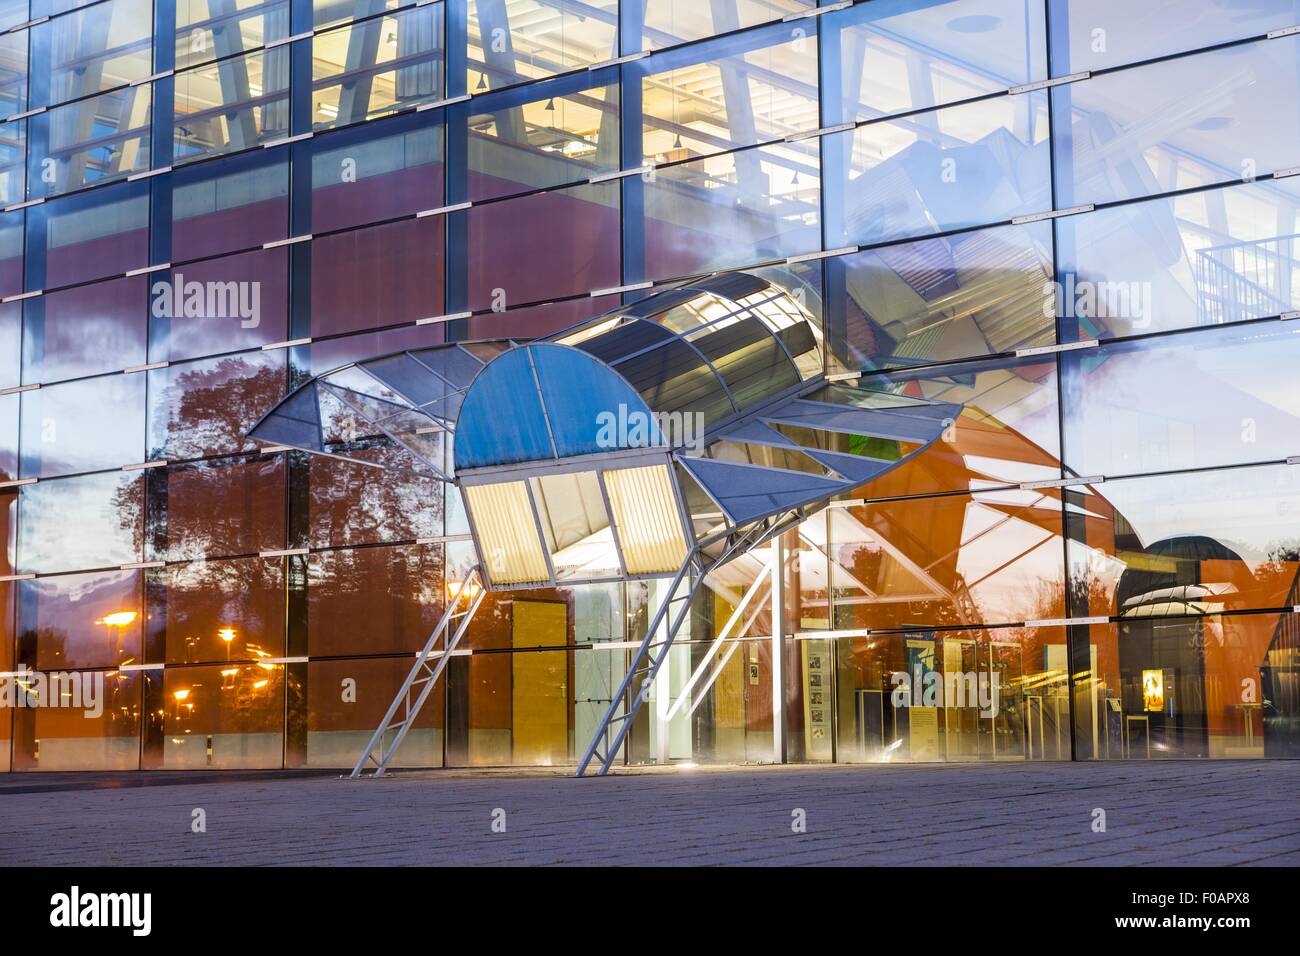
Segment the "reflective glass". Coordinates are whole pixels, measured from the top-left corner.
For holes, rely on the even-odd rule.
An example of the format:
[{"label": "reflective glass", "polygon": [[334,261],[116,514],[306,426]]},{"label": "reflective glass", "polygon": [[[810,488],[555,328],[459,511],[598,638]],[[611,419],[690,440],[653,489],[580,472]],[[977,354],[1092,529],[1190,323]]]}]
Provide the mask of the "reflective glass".
[{"label": "reflective glass", "polygon": [[253,557],[188,563],[156,571],[150,586],[151,614],[149,624],[152,643],[163,640],[167,664],[182,664],[262,660],[284,656],[285,644],[284,588],[285,559]]},{"label": "reflective glass", "polygon": [[[921,372],[897,372],[889,375],[864,377],[859,385],[871,401],[883,392],[893,396],[961,404],[961,413],[931,447],[855,491],[871,498],[950,491],[985,489],[1015,483],[1059,478],[1059,416],[1055,362],[1032,358],[963,363]],[[890,459],[898,452],[877,444],[870,453]]]},{"label": "reflective glass", "polygon": [[1084,339],[1142,334],[1194,326],[1216,325],[1287,313],[1300,308],[1300,277],[1297,273],[1296,239],[1300,234],[1300,185],[1289,179],[1200,191],[1061,218],[1055,222],[1059,284],[1056,289],[1058,314],[1073,320],[1062,324],[1063,337]]},{"label": "reflective glass", "polygon": [[819,188],[821,181],[815,141],[735,152],[659,169],[648,183],[638,180],[625,188],[644,190],[644,217],[639,222],[631,216],[626,229],[639,236],[644,251],[644,264],[628,262],[628,281],[684,276],[706,271],[749,265],[816,250],[820,244]]},{"label": "reflective glass", "polygon": [[604,182],[482,205],[452,215],[465,218],[468,235],[468,310],[501,309],[619,285],[619,183]]},{"label": "reflective glass", "polygon": [[311,254],[312,335],[322,335],[404,323],[443,314],[443,222],[441,217],[427,217],[345,232],[312,240]]},{"label": "reflective glass", "polygon": [[[817,44],[806,23],[796,22],[655,56],[631,64],[626,70],[630,82],[641,82],[643,162],[674,162],[776,139],[819,128],[817,89]],[[637,165],[635,156],[626,165]]]},{"label": "reflective glass", "polygon": [[226,58],[289,36],[290,18],[290,0],[175,0],[176,20],[175,66],[178,70],[210,60]]},{"label": "reflective glass", "polygon": [[618,56],[617,38],[618,0],[592,0],[580,9],[538,0],[467,0],[467,83],[470,90],[480,92],[589,66]]},{"label": "reflective glass", "polygon": [[19,203],[26,199],[26,143],[27,123],[20,120],[0,125],[0,202],[7,204]]},{"label": "reflective glass", "polygon": [[256,246],[288,237],[289,154],[287,149],[274,149],[205,163],[173,173],[171,222],[172,248],[171,261],[183,261]]},{"label": "reflective glass", "polygon": [[[604,81],[616,79],[608,69],[600,74],[600,86],[584,75],[558,80],[541,88],[528,87],[475,98],[468,113],[459,113],[467,127],[468,158],[466,199],[476,201],[585,180],[591,176],[619,169],[619,86]],[[460,135],[454,120],[455,135]]]},{"label": "reflective glass", "polygon": [[695,0],[643,0],[638,4],[624,4],[624,16],[638,18],[631,26],[641,37],[641,50],[660,49],[761,24],[795,14],[806,12],[816,7],[816,0],[739,0],[726,4],[702,4]]},{"label": "reflective glass", "polygon": [[1297,18],[1293,0],[1144,0],[1141,4],[1124,0],[1048,0],[1053,47],[1053,72],[1057,75],[1107,68],[1254,36],[1295,25]]},{"label": "reflective glass", "polygon": [[444,602],[442,545],[354,548],[313,554],[307,561],[307,611],[309,652],[314,656],[355,655],[356,638],[359,633],[368,633],[367,654],[412,653],[421,648],[436,625]]},{"label": "reflective glass", "polygon": [[195,356],[231,352],[287,339],[290,249],[280,247],[201,261],[149,275],[148,304],[150,320],[150,361],[177,361]]},{"label": "reflective glass", "polygon": [[890,367],[934,363],[1051,344],[1055,341],[1051,226],[1045,223],[997,228],[877,248],[827,261],[827,300],[830,305],[829,322],[838,352],[857,368]]},{"label": "reflective glass", "polygon": [[64,575],[20,582],[20,629],[26,640],[35,642],[35,670],[63,670],[71,668],[112,667],[141,662],[143,649],[144,608],[143,601],[143,571],[133,570]]},{"label": "reflective glass", "polygon": [[827,43],[838,55],[826,71],[823,92],[829,103],[827,125],[873,119],[892,114],[935,107],[1041,80],[1047,76],[1044,5],[1016,0],[952,0],[919,4],[912,0],[876,0],[819,18]]},{"label": "reflective glass", "polygon": [[[82,98],[147,78],[152,74],[152,0],[108,0],[46,21],[31,28],[33,105],[51,105]],[[47,95],[38,100],[34,93],[43,87]]]},{"label": "reflective glass", "polygon": [[1052,90],[1055,122],[1057,203],[1062,207],[1134,198],[1215,183],[1247,180],[1293,166],[1300,149],[1300,110],[1293,102],[1260,92],[1293,88],[1300,84],[1300,37],[1286,37],[1142,66],[1058,87]]},{"label": "reflective glass", "polygon": [[[877,122],[822,138],[828,170],[827,185],[828,240],[833,246],[874,243],[997,222],[1050,209],[1051,199],[1046,95],[1038,92],[996,98],[911,116],[901,120]],[[828,175],[833,161],[836,177]]]},{"label": "reflective glass", "polygon": [[22,394],[22,473],[24,477],[50,477],[119,467],[144,461],[141,424],[145,395],[143,376],[138,375],[113,375],[53,385]]},{"label": "reflective glass", "polygon": [[368,126],[319,137],[312,140],[312,230],[319,233],[408,215],[443,205],[443,127],[427,125],[419,115],[415,120],[396,120],[377,128]]},{"label": "reflective glass", "polygon": [[162,750],[156,757],[147,753],[144,767],[164,769],[253,769],[280,768],[283,762],[285,715],[284,665],[220,664],[200,667],[168,668],[163,673],[163,686],[158,708],[163,711],[161,723]]},{"label": "reflective glass", "polygon": [[219,153],[243,149],[289,135],[289,77],[290,49],[288,44],[233,57],[178,73],[174,80],[173,155],[177,163]]},{"label": "reflective glass", "polygon": [[44,266],[43,281],[37,287],[51,288],[104,277],[120,275],[146,264],[148,255],[149,191],[147,182],[136,182],[94,190],[27,209],[29,242],[43,236],[43,246],[32,244],[27,249],[29,278],[33,276],[39,262]]},{"label": "reflective glass", "polygon": [[34,142],[47,144],[44,153],[29,149],[27,178],[29,198],[54,196],[89,185],[117,180],[150,167],[152,86],[141,84],[56,107],[29,119],[29,135]]},{"label": "reflective glass", "polygon": [[122,370],[145,362],[147,327],[146,277],[141,276],[101,282],[51,293],[24,302],[23,364],[25,381],[49,383],[59,380]]},{"label": "reflective glass", "polygon": [[144,479],[140,473],[119,471],[36,483],[22,487],[18,510],[20,541],[18,571],[40,573],[111,567],[140,561],[144,535],[143,518]]},{"label": "reflective glass", "polygon": [[311,41],[313,71],[312,98],[313,125],[316,129],[359,122],[382,114],[442,99],[443,44],[441,34],[442,6],[431,4],[387,16],[373,17],[351,26],[315,35]]},{"label": "reflective glass", "polygon": [[281,455],[271,459],[255,458],[244,461],[220,461],[168,467],[163,478],[166,486],[151,498],[151,507],[160,503],[165,494],[165,514],[150,512],[150,518],[158,527],[148,543],[149,560],[174,561],[244,555],[285,548],[285,468]]},{"label": "reflective glass", "polygon": [[1066,463],[1078,475],[1120,475],[1284,459],[1296,453],[1297,418],[1300,414],[1300,395],[1294,386],[1294,363],[1300,359],[1300,329],[1284,324],[1263,327],[1206,329],[1164,337],[1111,344],[1085,353],[1067,353],[1062,357]]},{"label": "reflective glass", "polygon": [[193,361],[148,371],[149,406],[147,416],[149,460],[174,460],[233,453],[253,446],[245,434],[267,409],[284,396],[287,377],[285,352],[277,350]]}]

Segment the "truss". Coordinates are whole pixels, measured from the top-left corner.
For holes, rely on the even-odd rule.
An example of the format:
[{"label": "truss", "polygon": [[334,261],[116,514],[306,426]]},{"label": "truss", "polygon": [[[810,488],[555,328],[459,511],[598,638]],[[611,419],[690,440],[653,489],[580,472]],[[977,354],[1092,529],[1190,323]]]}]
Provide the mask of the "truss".
[{"label": "truss", "polygon": [[[374,763],[373,777],[384,776],[390,762],[435,686],[486,594],[477,564],[457,587],[436,627],[417,656],[416,661],[350,775],[353,779],[362,777],[368,761]],[[385,749],[384,742],[389,733],[395,734]],[[399,711],[403,713],[400,720],[395,720]],[[441,650],[437,650],[440,640],[444,644]]]}]

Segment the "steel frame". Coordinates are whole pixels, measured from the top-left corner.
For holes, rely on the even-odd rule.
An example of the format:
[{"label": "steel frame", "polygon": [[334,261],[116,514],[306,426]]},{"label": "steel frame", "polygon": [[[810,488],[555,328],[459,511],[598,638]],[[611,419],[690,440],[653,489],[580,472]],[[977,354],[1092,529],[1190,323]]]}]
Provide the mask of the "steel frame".
[{"label": "steel frame", "polygon": [[[597,776],[606,775],[620,751],[637,713],[647,697],[657,675],[690,610],[691,602],[709,572],[783,532],[803,519],[804,515],[802,507],[758,522],[745,531],[732,537],[720,555],[705,561],[698,545],[691,550],[673,578],[628,668],[578,765],[576,776],[583,777],[594,758],[598,762]],[[643,678],[640,690],[628,700],[628,692],[637,677]],[[691,583],[684,594],[677,594],[681,584],[688,576]],[[657,634],[666,620],[669,626],[661,639]],[[618,727],[611,741],[608,731]],[[681,607],[673,614],[671,607],[680,603]]]},{"label": "steel frame", "polygon": [[[362,778],[367,761],[377,764],[370,777],[383,777],[389,764],[437,682],[487,593],[479,568],[476,564],[465,577],[448,603],[441,618],[418,655],[415,662],[350,775],[352,779]],[[383,744],[384,734],[396,729],[396,735],[385,750]],[[404,708],[402,719],[394,723],[398,710]],[[412,701],[411,690],[419,686],[418,696]],[[441,653],[435,649],[440,640],[445,639]],[[428,661],[436,656],[438,661],[431,668]],[[376,759],[376,749],[381,755]],[[464,610],[458,610],[464,604]]]}]

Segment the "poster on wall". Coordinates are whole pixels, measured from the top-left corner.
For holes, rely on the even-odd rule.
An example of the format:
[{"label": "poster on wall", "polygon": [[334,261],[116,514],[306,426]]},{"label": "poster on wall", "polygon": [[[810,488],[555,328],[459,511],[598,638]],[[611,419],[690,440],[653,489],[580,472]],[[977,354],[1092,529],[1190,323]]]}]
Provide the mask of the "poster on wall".
[{"label": "poster on wall", "polygon": [[802,666],[804,678],[804,707],[805,753],[809,761],[830,761],[832,757],[832,710],[834,703],[832,696],[832,667],[830,642],[825,640],[806,640],[801,642]]}]

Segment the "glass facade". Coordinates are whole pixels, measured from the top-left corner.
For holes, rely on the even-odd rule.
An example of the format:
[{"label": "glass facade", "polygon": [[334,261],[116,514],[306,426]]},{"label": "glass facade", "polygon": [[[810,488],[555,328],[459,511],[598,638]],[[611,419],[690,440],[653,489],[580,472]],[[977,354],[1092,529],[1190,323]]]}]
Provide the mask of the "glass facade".
[{"label": "glass facade", "polygon": [[[256,448],[245,435],[262,414],[306,379],[357,359],[450,341],[546,335],[705,271],[751,271],[788,289],[821,325],[832,384],[876,402],[921,398],[964,406],[938,443],[711,578],[628,736],[625,759],[754,762],[1216,758],[1300,756],[1300,322],[1300,176],[1300,4],[1289,0],[860,0],[433,0],[1,0],[0,44],[0,673],[23,686],[29,670],[79,673],[103,685],[99,709],[8,705],[0,711],[0,770],[348,767],[357,759],[449,597],[474,563],[465,508],[448,485],[337,459]],[[490,593],[398,756],[400,766],[571,765],[584,748],[668,584],[644,581]],[[387,463],[397,452],[333,421],[350,459]]]}]

